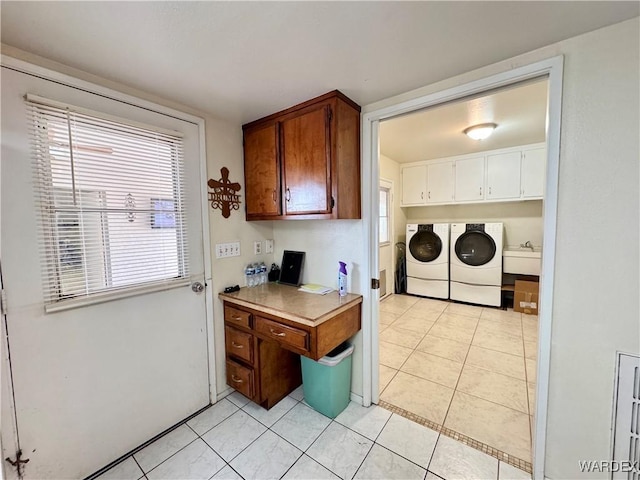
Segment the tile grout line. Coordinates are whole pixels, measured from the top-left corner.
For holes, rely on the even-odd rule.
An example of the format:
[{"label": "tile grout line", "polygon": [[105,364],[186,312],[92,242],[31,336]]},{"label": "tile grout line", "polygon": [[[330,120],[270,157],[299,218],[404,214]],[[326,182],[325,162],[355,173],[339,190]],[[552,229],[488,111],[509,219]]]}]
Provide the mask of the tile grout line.
[{"label": "tile grout line", "polygon": [[524,471],[528,473],[532,473],[532,464],[526,461],[479,441],[441,425],[401,408],[383,401],[380,401],[379,406],[408,419],[431,429],[442,435],[446,436],[491,456],[501,461]]},{"label": "tile grout line", "polygon": [[453,393],[442,422],[443,427],[445,423],[450,411],[455,395],[458,390],[457,389],[465,367],[473,339],[474,338],[480,321],[480,317],[478,317],[476,325],[473,334],[471,338],[471,342],[468,349],[463,362],[462,363],[462,367],[458,376],[455,387],[453,389]]}]

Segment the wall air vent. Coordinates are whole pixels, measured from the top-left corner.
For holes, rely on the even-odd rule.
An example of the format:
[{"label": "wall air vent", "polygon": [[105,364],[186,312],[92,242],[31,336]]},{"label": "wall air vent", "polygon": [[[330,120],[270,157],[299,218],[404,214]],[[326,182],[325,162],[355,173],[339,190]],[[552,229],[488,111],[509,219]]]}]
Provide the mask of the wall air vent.
[{"label": "wall air vent", "polygon": [[640,356],[618,353],[618,372],[616,388],[613,434],[613,446],[612,479],[617,480],[640,480]]}]

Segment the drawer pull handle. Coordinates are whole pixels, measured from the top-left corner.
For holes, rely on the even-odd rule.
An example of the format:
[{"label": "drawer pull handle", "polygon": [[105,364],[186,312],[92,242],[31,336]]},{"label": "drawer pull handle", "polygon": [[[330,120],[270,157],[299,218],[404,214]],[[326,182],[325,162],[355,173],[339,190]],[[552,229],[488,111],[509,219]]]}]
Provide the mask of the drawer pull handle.
[{"label": "drawer pull handle", "polygon": [[242,320],[242,317],[237,315],[233,315],[231,318],[234,320]]},{"label": "drawer pull handle", "polygon": [[231,377],[233,382],[236,383],[243,383],[243,380],[234,375],[232,375],[232,377]]},{"label": "drawer pull handle", "polygon": [[286,335],[286,333],[282,332],[277,332],[272,328],[270,328],[270,333],[275,336],[280,337],[285,337]]},{"label": "drawer pull handle", "polygon": [[240,349],[244,348],[244,345],[236,343],[237,342],[232,341],[231,343],[234,348]]}]

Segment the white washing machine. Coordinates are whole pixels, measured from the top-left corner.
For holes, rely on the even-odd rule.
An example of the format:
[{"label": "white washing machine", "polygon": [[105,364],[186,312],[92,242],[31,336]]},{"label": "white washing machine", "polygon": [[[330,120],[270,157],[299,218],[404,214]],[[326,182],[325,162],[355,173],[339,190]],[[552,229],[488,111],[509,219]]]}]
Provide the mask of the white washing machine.
[{"label": "white washing machine", "polygon": [[451,224],[450,260],[450,299],[483,305],[501,306],[502,262],[503,236],[503,223],[480,223],[478,224]]},{"label": "white washing machine", "polygon": [[406,255],[407,279],[407,293],[443,299],[449,299],[449,224],[407,224],[406,235],[407,251]]}]

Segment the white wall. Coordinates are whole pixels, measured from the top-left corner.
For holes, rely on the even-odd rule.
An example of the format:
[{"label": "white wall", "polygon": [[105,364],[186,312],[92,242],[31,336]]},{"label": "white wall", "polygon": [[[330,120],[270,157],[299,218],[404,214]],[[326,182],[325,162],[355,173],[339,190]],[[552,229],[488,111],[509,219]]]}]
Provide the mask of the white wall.
[{"label": "white wall", "polygon": [[[306,251],[302,282],[322,284],[337,289],[337,284],[339,261],[347,263],[348,278],[347,289],[350,293],[364,294],[362,287],[364,280],[364,266],[368,259],[367,252],[362,250],[363,225],[362,220],[285,220],[281,221],[273,221],[274,255],[277,265],[281,264],[283,250]],[[352,392],[362,396],[362,345],[361,332],[354,339],[355,349],[352,362]]]},{"label": "white wall", "polygon": [[473,223],[504,222],[504,245],[518,245],[530,241],[534,246],[541,247],[543,235],[542,206],[542,199],[533,201],[475,204],[447,205],[442,206],[412,207],[405,208],[408,223]]},{"label": "white wall", "polygon": [[389,245],[380,248],[380,269],[387,268],[387,293],[394,293],[394,280],[397,250],[395,244],[400,241],[404,241],[406,236],[406,218],[404,209],[400,208],[400,201],[402,197],[402,184],[400,164],[388,157],[380,154],[379,171],[380,178],[388,180],[393,183],[392,213],[393,219],[393,230],[391,233],[391,240]]},{"label": "white wall", "polygon": [[639,67],[640,22],[638,18],[580,36],[386,100],[365,106],[363,112],[373,111],[406,100],[426,95],[558,55],[565,55],[564,70],[559,179],[557,257],[555,272],[547,442],[544,474],[551,479],[572,478],[607,478],[606,474],[585,475],[579,472],[578,460],[605,460],[610,458],[612,405],[616,351],[640,352],[639,265],[639,134],[640,128]]}]

